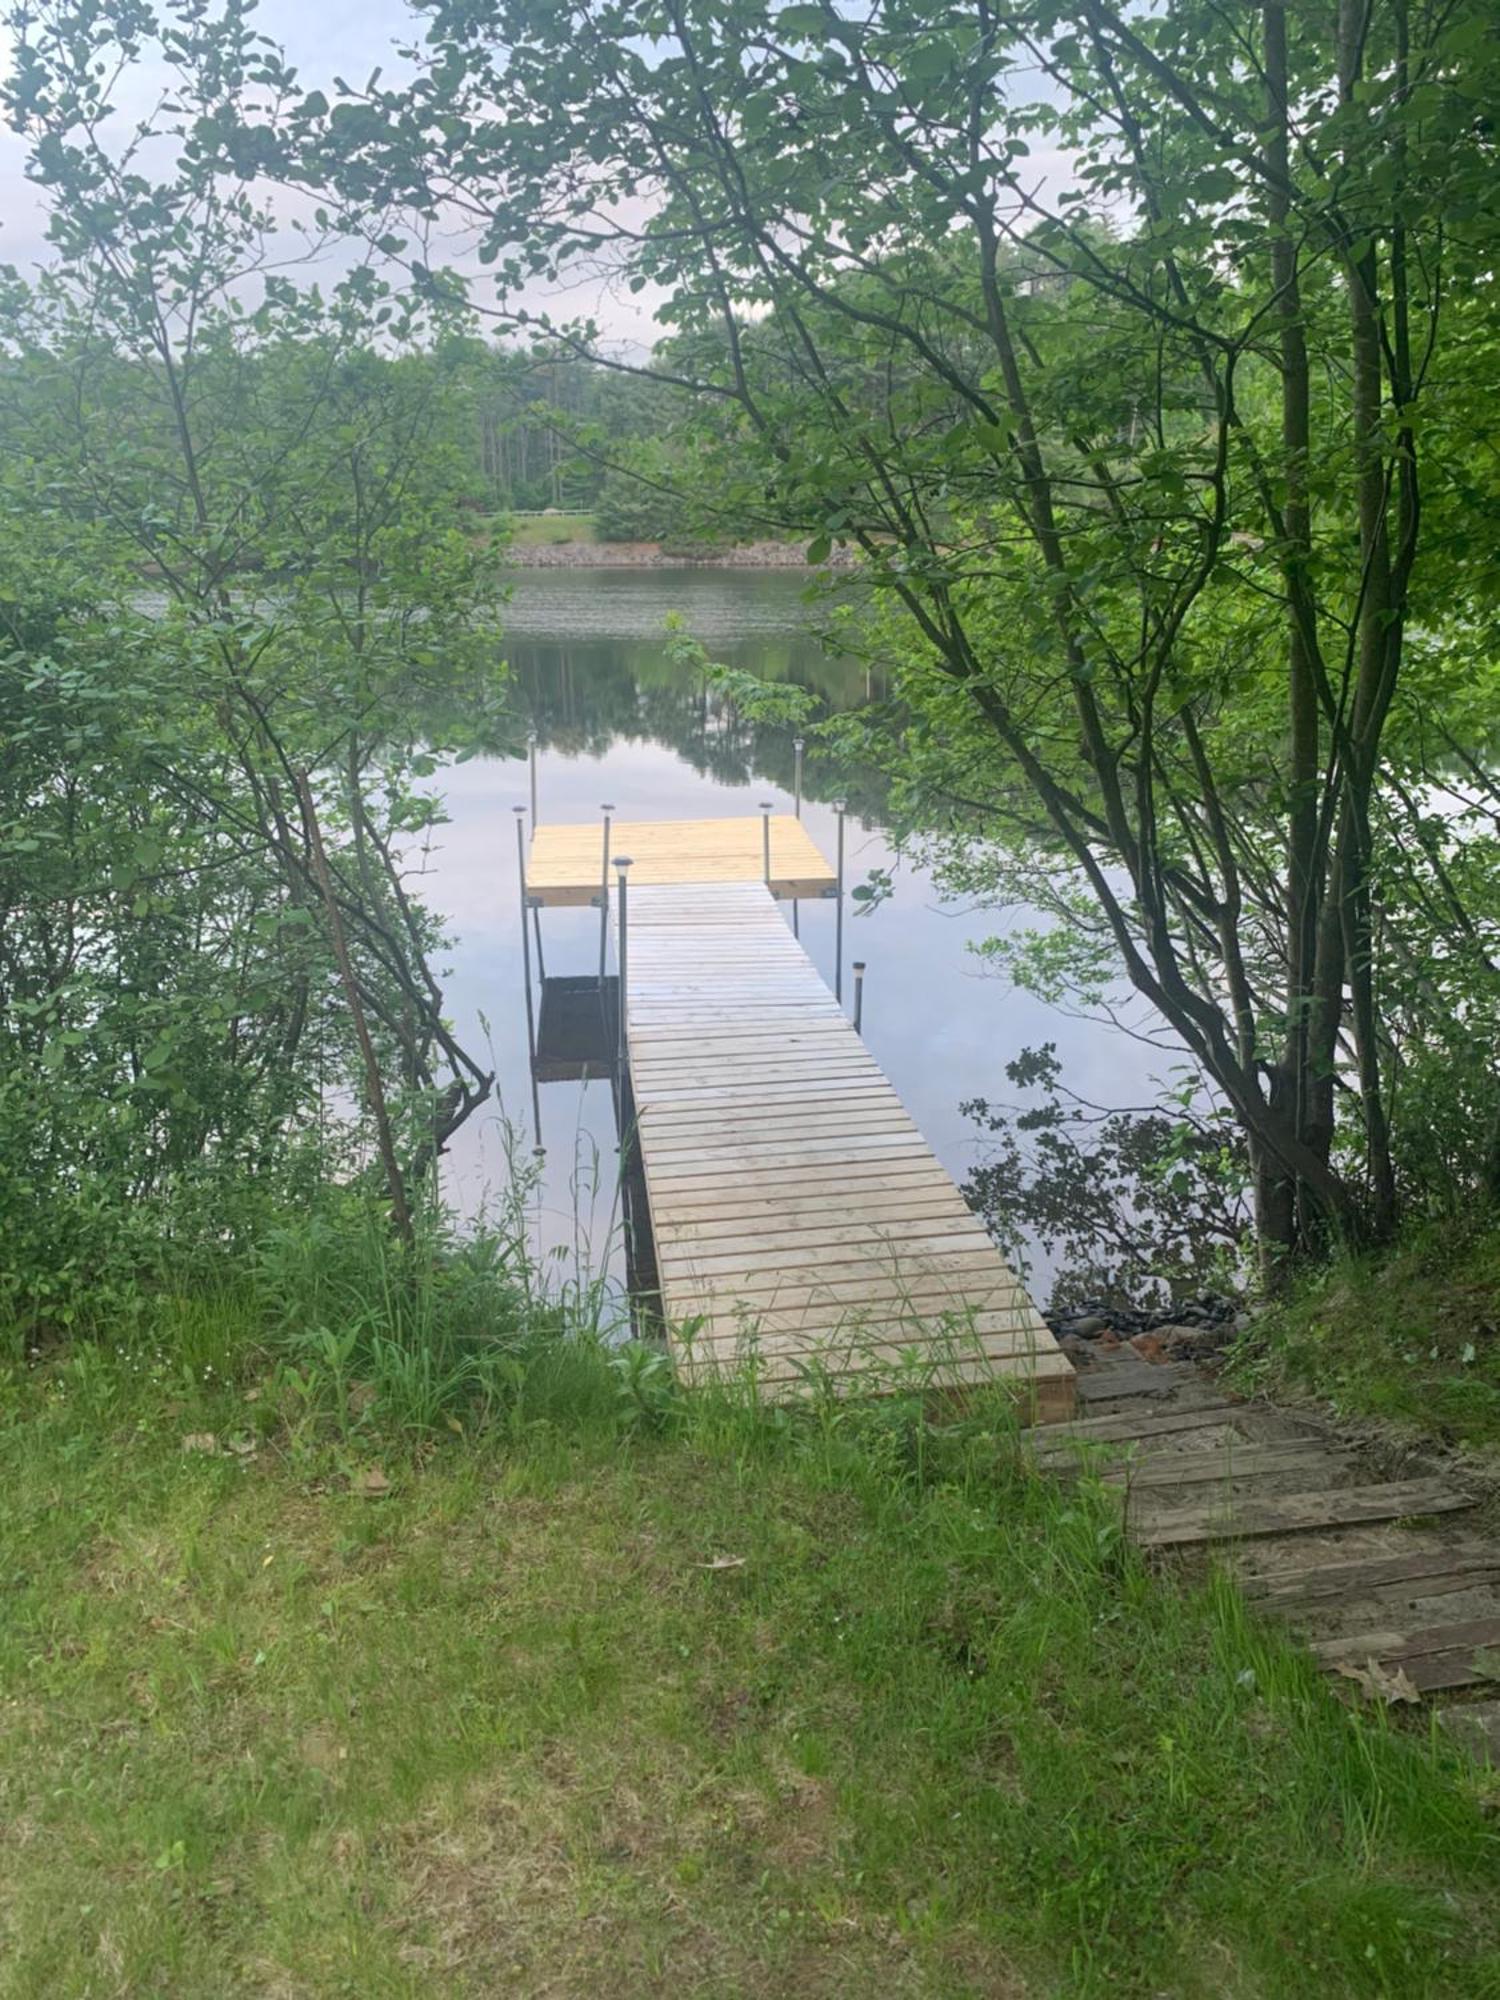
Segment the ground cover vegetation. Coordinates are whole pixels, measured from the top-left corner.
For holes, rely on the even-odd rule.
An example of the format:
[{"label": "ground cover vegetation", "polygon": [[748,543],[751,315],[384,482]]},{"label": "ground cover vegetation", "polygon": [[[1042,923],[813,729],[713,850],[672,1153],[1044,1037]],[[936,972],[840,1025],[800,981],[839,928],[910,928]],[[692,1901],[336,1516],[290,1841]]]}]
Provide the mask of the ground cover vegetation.
[{"label": "ground cover vegetation", "polygon": [[[7,1498],[0,1701],[0,1992],[347,1993],[895,1993],[1476,1996],[1500,1992],[1493,1781],[1433,1734],[1347,1704],[1221,1580],[1172,1584],[1127,1549],[1105,1492],[1028,1471],[1006,1408],[982,1400],[934,1427],[919,1395],[772,1411],[745,1388],[681,1400],[653,1361],[517,1318],[509,1280],[471,1271],[506,1367],[448,1397],[435,1442],[419,1404],[365,1349],[338,1370],[296,1335],[337,1295],[374,1304],[370,1267],[319,1258],[211,1302],[164,1299],[127,1349],[85,1342],[0,1391],[0,1456]],[[432,1303],[437,1326],[464,1310],[452,1296]]]}]

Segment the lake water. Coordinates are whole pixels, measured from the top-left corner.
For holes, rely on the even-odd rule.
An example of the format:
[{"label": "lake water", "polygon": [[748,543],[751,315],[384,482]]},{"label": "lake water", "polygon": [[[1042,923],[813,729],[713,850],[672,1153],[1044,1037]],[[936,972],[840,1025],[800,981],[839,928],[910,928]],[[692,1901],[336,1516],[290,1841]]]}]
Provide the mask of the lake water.
[{"label": "lake water", "polygon": [[[523,571],[506,612],[506,656],[539,738],[539,813],[542,820],[599,822],[601,803],[611,801],[619,818],[688,818],[753,813],[763,801],[792,810],[792,731],[749,724],[663,658],[666,616],[676,610],[714,658],[817,690],[834,708],[854,705],[869,692],[864,667],[828,657],[813,634],[802,576],[771,571]],[[1023,1047],[1055,1041],[1071,1088],[1103,1105],[1147,1102],[1168,1060],[1118,1032],[1040,1002],[979,967],[968,946],[1006,926],[1027,927],[1025,913],[985,913],[943,902],[923,872],[897,863],[878,822],[878,789],[853,782],[865,816],[848,815],[846,885],[878,867],[895,869],[895,897],[867,915],[845,914],[845,1001],[850,1002],[849,960],[865,960],[864,1038],[945,1166],[961,1182],[982,1153],[982,1140],[959,1106],[969,1097],[1009,1098],[1003,1065]],[[479,758],[442,775],[450,822],[436,834],[424,892],[454,933],[446,989],[450,1015],[471,1048],[488,1042],[501,1091],[499,1108],[479,1114],[456,1138],[446,1165],[449,1195],[461,1212],[474,1215],[506,1185],[509,1146],[531,1156],[532,1124],[513,807],[528,802],[526,762]],[[540,1089],[544,1165],[531,1225],[542,1248],[563,1266],[590,1259],[619,1275],[621,1259],[613,1226],[615,1135],[608,1084],[549,1084]],[[598,912],[553,909],[540,913],[548,974],[597,971]],[[814,840],[834,856],[836,779],[809,755],[802,817]],[[827,902],[800,905],[801,942],[833,985],[835,911]]]}]

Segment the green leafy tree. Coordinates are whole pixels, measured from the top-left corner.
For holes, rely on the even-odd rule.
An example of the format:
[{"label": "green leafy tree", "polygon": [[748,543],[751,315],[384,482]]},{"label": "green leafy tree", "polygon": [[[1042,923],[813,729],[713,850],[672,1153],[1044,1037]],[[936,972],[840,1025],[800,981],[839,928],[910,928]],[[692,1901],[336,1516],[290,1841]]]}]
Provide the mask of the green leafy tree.
[{"label": "green leafy tree", "polygon": [[1390,1032],[1392,1001],[1422,1005],[1392,950],[1391,898],[1458,896],[1464,907],[1464,1013],[1473,1037],[1494,1044],[1494,882],[1442,881],[1419,827],[1441,765],[1434,732],[1462,716],[1467,681],[1492,676],[1494,465],[1474,444],[1479,405],[1494,389],[1494,136],[1485,108],[1500,95],[1500,43],[1487,5],[1358,0],[1337,10],[1162,8],[877,4],[859,11],[748,0],[544,9],[513,0],[442,0],[416,83],[313,110],[306,134],[318,167],[436,214],[454,200],[484,225],[502,321],[623,372],[589,323],[540,323],[520,292],[601,265],[658,294],[670,336],[649,371],[682,397],[676,446],[719,502],[808,537],[813,561],[848,540],[889,612],[881,639],[902,663],[901,702],[882,726],[889,765],[905,775],[909,824],[955,841],[970,872],[1033,869],[1047,878],[1091,969],[1102,944],[1231,1104],[1251,1151],[1259,1229],[1271,1253],[1392,1228],[1406,1187],[1396,1127],[1410,1038]]},{"label": "green leafy tree", "polygon": [[[10,550],[3,587],[0,894],[8,917],[0,1014],[6,1130],[33,1132],[7,1185],[7,1215],[30,1214],[38,1241],[66,1215],[255,1177],[289,1195],[304,1156],[322,1171],[359,1171],[373,1136],[398,1222],[448,1136],[488,1096],[490,1075],[451,1032],[432,962],[439,929],[407,886],[407,855],[441,813],[424,780],[437,766],[427,715],[471,718],[445,738],[460,755],[501,726],[488,559],[462,527],[467,333],[451,310],[395,298],[373,269],[374,250],[321,215],[290,241],[268,206],[293,91],[285,65],[236,4],[215,13],[187,2],[158,9],[60,5],[19,10],[5,102],[49,207],[53,260],[32,286],[6,277],[0,398]],[[140,122],[126,124],[113,95],[147,56],[170,71],[173,85]],[[305,1140],[339,1099],[364,1107],[342,1149]],[[337,247],[344,272],[326,294],[287,272]]]}]

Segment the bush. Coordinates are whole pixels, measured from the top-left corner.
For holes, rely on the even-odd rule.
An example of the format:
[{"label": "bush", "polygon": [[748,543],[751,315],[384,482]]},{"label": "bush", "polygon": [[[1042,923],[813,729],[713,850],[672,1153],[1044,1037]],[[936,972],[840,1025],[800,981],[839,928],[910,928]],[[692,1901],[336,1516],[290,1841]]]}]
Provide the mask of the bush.
[{"label": "bush", "polygon": [[606,542],[651,541],[666,542],[683,530],[683,509],[672,494],[630,472],[616,469],[605,476],[594,509],[594,526],[599,540]]}]

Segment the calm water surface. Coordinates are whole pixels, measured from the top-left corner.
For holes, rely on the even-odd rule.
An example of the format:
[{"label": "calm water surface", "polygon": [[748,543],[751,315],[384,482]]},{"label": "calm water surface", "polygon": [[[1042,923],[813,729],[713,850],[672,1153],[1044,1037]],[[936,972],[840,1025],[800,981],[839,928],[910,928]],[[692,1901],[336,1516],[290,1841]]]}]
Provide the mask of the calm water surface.
[{"label": "calm water surface", "polygon": [[[539,737],[540,819],[596,822],[606,799],[622,818],[694,818],[754,812],[764,799],[791,811],[792,755],[789,730],[747,724],[662,657],[666,615],[678,610],[714,658],[813,688],[837,708],[866,698],[865,669],[827,657],[811,632],[801,577],[771,572],[601,571],[523,572],[506,613],[506,655]],[[968,1097],[1008,1098],[1004,1064],[1024,1046],[1056,1041],[1072,1088],[1102,1104],[1142,1103],[1168,1060],[1112,1030],[1045,1005],[979,968],[967,947],[1003,927],[1027,927],[1024,912],[984,913],[942,902],[923,872],[897,863],[878,826],[878,792],[866,790],[867,821],[849,815],[846,884],[875,867],[896,867],[896,896],[871,914],[845,917],[845,999],[850,1000],[849,960],[866,960],[864,1038],[945,1166],[961,1182],[983,1148],[959,1104]],[[450,1198],[470,1216],[494,1201],[508,1179],[507,1148],[533,1149],[513,807],[528,800],[525,762],[477,759],[443,774],[450,822],[435,838],[425,890],[454,933],[447,992],[451,1016],[471,1047],[489,1043],[502,1097],[498,1111],[481,1114],[457,1136],[447,1163]],[[542,1086],[543,1177],[530,1224],[541,1247],[561,1265],[587,1260],[618,1275],[621,1261],[613,1236],[615,1131],[607,1083]],[[550,909],[540,915],[549,974],[597,970],[598,912]],[[834,778],[809,763],[803,821],[826,855],[834,855]],[[835,961],[832,904],[801,904],[801,941],[832,986]]]}]

